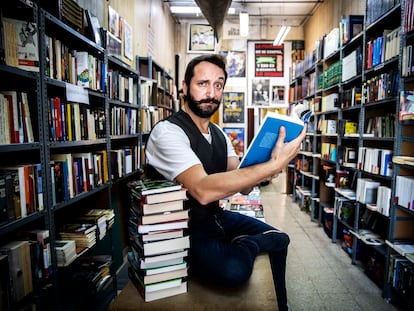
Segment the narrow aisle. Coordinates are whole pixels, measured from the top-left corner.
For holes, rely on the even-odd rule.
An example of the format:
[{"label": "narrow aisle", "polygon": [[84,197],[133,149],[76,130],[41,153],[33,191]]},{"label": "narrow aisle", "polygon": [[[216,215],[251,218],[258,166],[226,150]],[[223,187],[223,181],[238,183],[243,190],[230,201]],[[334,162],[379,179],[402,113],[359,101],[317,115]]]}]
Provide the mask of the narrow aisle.
[{"label": "narrow aisle", "polygon": [[285,194],[285,175],[281,174],[278,178],[274,180],[267,186],[261,188],[262,198],[265,210],[266,221],[289,234],[291,241],[288,254],[287,273],[287,281],[289,305],[292,311],[309,310],[319,311],[323,310],[332,311],[358,311],[373,310],[378,311],[399,310],[382,298],[380,288],[371,281],[364,273],[360,267],[351,264],[351,258],[343,251],[339,245],[333,244],[322,228],[315,222],[311,222],[308,214],[300,210],[298,204],[292,201],[292,196]]}]

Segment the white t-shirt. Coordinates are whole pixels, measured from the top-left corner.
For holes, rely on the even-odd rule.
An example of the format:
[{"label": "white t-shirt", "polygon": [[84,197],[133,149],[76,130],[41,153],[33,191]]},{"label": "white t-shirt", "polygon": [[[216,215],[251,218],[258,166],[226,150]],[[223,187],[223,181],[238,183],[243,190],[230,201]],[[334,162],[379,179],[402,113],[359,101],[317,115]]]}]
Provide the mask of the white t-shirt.
[{"label": "white t-shirt", "polygon": [[[152,131],[145,150],[147,163],[157,168],[157,169],[166,179],[174,180],[180,173],[193,166],[201,163],[199,159],[192,149],[191,150],[190,140],[181,127],[168,121],[161,121]],[[224,134],[227,144],[227,151],[228,157],[237,157],[234,149],[228,136],[223,132],[221,128],[214,124]],[[211,143],[211,134],[203,134],[206,139]]]}]

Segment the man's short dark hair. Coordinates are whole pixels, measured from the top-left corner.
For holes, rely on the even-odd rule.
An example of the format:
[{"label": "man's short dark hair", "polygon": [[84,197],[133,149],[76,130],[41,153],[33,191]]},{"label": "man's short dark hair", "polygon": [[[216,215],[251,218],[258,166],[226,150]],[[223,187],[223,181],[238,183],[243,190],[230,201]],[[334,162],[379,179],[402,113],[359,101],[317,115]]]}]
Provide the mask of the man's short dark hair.
[{"label": "man's short dark hair", "polygon": [[226,65],[224,59],[221,55],[217,54],[206,54],[197,57],[193,59],[188,63],[185,74],[184,78],[185,84],[189,87],[191,80],[194,75],[194,67],[201,62],[205,61],[213,64],[219,67],[223,70],[225,77],[225,82],[227,81],[227,77],[228,75],[226,69]]}]

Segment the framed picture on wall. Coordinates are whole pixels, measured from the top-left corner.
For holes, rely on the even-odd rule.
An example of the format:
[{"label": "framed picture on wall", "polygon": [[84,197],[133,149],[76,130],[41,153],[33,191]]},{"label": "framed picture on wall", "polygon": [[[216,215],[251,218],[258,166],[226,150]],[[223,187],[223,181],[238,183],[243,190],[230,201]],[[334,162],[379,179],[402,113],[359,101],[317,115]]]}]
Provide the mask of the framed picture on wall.
[{"label": "framed picture on wall", "polygon": [[225,92],[223,95],[223,123],[244,123],[244,112],[245,114],[244,108],[245,104],[244,101],[244,92]]},{"label": "framed picture on wall", "polygon": [[131,26],[124,20],[124,56],[130,60],[134,59],[133,58],[133,45],[132,40],[133,42],[132,30]]},{"label": "framed picture on wall", "polygon": [[245,130],[244,128],[224,127],[223,130],[228,136],[229,137],[237,155],[241,157],[244,155],[244,142]]},{"label": "framed picture on wall", "polygon": [[246,75],[246,56],[245,52],[235,51],[221,51],[220,54],[221,55],[225,58],[226,64],[226,69],[228,73],[228,77],[230,78],[237,77],[245,77]]},{"label": "framed picture on wall", "polygon": [[188,53],[200,53],[215,52],[215,41],[214,29],[210,25],[202,24],[189,24],[188,48]]}]

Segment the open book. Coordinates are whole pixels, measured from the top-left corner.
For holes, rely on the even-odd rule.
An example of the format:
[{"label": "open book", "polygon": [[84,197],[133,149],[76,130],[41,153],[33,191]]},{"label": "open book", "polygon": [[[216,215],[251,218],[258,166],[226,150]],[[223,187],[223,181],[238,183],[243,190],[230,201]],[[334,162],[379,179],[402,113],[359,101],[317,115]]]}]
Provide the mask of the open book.
[{"label": "open book", "polygon": [[259,128],[257,133],[253,139],[240,163],[239,168],[241,168],[264,162],[269,160],[274,146],[278,138],[280,126],[284,126],[286,129],[286,135],[285,142],[288,142],[296,138],[300,133],[312,114],[312,111],[307,109],[302,105],[298,105],[293,111],[292,116],[283,115],[278,113],[272,112],[267,113]]}]

